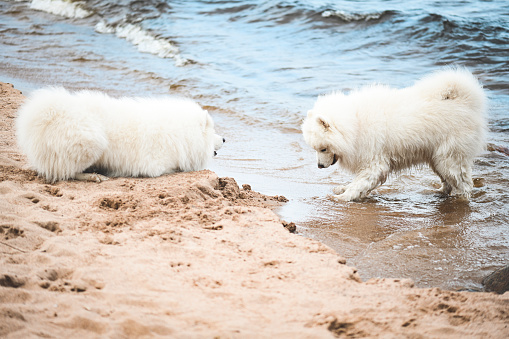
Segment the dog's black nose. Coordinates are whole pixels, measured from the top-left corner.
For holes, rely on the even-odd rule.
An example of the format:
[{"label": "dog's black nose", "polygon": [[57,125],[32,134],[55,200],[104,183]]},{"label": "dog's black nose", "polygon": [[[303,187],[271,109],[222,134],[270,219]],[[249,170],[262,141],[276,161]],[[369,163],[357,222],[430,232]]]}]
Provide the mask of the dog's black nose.
[{"label": "dog's black nose", "polygon": [[217,154],[216,150],[215,152],[214,150],[214,156],[218,155]]},{"label": "dog's black nose", "polygon": [[321,168],[325,168],[324,165],[320,164],[318,164],[318,168],[323,169]]},{"label": "dog's black nose", "polygon": [[223,140],[223,143],[225,143],[225,138],[221,139]]}]

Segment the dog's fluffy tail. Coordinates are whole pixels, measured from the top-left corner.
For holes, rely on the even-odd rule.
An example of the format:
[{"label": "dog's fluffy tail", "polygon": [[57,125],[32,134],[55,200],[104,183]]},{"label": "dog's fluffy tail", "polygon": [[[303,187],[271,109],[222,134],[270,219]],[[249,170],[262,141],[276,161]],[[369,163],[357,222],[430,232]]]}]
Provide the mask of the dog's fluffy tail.
[{"label": "dog's fluffy tail", "polygon": [[[477,155],[486,149],[487,121],[487,96],[482,86],[477,79],[471,72],[464,68],[456,67],[452,67],[434,73],[426,77],[415,84],[414,88],[436,109],[435,114],[448,115],[456,115],[457,121],[461,122],[463,126],[469,126],[470,129],[466,129],[461,133],[470,133],[470,147]],[[459,128],[459,126],[450,126],[450,128]]]},{"label": "dog's fluffy tail", "polygon": [[464,68],[458,67],[452,67],[434,73],[419,81],[416,85],[422,92],[427,94],[428,98],[434,100],[450,100],[455,102],[455,104],[462,104],[466,106],[473,112],[481,116],[485,116],[487,109],[487,98],[482,86],[477,79],[471,72]]}]

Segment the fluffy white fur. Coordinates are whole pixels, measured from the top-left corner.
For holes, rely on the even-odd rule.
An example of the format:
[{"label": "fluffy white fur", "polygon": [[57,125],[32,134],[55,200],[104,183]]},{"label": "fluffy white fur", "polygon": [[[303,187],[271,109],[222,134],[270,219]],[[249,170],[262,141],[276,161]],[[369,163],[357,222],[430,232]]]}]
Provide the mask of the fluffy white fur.
[{"label": "fluffy white fur", "polygon": [[139,176],[154,177],[177,171],[192,171],[204,169],[208,161],[222,145],[225,139],[215,134],[213,121],[207,111],[191,100],[178,98],[113,98],[103,93],[91,91],[81,91],[72,93],[62,88],[46,88],[34,92],[20,109],[16,123],[18,144],[26,154],[31,165],[49,182],[71,179],[98,179],[83,172],[89,168],[97,169],[109,176]]},{"label": "fluffy white fur", "polygon": [[487,100],[482,87],[474,76],[467,70],[458,68],[439,71],[417,82],[413,86],[401,89],[394,89],[386,86],[376,85],[362,88],[349,94],[335,93],[319,97],[302,125],[305,142],[317,151],[318,168],[326,168],[338,162],[340,166],[355,175],[354,180],[346,186],[338,186],[334,188],[333,200],[353,201],[362,199],[372,190],[384,183],[391,172],[398,171],[417,165],[428,164],[442,181],[441,193],[447,195],[452,193],[468,199],[472,189],[471,169],[474,158],[482,152],[485,146]]}]

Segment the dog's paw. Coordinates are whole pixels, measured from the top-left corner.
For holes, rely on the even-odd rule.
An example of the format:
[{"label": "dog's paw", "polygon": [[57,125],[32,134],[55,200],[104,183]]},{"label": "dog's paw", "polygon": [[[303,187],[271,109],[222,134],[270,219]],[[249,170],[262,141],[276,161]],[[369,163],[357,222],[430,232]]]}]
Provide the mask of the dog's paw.
[{"label": "dog's paw", "polygon": [[100,182],[101,182],[109,180],[109,177],[99,174],[95,173],[94,172],[92,177],[91,175],[91,180],[89,181]]},{"label": "dog's paw", "polygon": [[341,197],[341,195],[329,195],[328,198],[333,201],[336,202],[345,202]]},{"label": "dog's paw", "polygon": [[330,196],[333,201],[340,202],[344,202],[361,201],[363,198],[362,194],[359,194],[355,192],[349,192],[348,190],[343,193],[338,195],[334,195]]},{"label": "dog's paw", "polygon": [[452,187],[451,186],[447,184],[443,184],[439,190],[438,191],[440,194],[445,196],[450,195],[451,191],[452,191]]},{"label": "dog's paw", "polygon": [[109,178],[103,175],[95,173],[77,173],[74,179],[76,180],[85,181],[95,182],[99,183],[104,181],[109,180]]},{"label": "dog's paw", "polygon": [[455,192],[457,193],[452,196],[458,200],[456,201],[465,202],[469,202],[471,197],[471,196],[470,192],[461,192],[463,193]]},{"label": "dog's paw", "polygon": [[333,195],[329,196],[332,201],[339,202],[346,202],[353,201],[350,197],[345,195],[346,194],[341,194],[337,195]]},{"label": "dog's paw", "polygon": [[333,193],[336,195],[340,195],[346,191],[346,186],[340,185],[333,187]]}]

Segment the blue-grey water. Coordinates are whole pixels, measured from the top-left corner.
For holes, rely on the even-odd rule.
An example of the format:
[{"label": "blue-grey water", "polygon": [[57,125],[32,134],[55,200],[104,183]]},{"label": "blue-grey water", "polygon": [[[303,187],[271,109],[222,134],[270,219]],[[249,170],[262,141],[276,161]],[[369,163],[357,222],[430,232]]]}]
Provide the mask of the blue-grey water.
[{"label": "blue-grey water", "polygon": [[227,142],[210,167],[221,176],[231,176],[263,193],[284,195],[291,200],[278,211],[282,218],[297,223],[299,233],[326,243],[347,258],[349,264],[357,267],[363,278],[380,277],[412,278],[420,287],[438,286],[449,289],[480,289],[483,275],[509,263],[509,156],[489,150],[475,163],[474,176],[478,183],[470,203],[441,198],[434,194],[440,182],[429,170],[414,170],[393,177],[364,203],[334,203],[326,198],[334,184],[346,183],[352,178],[339,168],[318,170],[313,151],[304,142],[300,132],[300,123],[318,95],[335,90],[348,90],[366,84],[377,82],[399,87],[411,85],[417,79],[446,65],[454,64],[468,67],[484,84],[491,101],[489,117],[489,143],[507,147],[509,142],[509,2],[505,0],[481,1],[308,1],[302,0],[232,1],[94,0],[88,1],[58,0],[0,1],[0,81],[12,83],[26,94],[37,88],[48,85],[62,85],[71,89],[91,88],[105,91],[115,96],[172,94],[191,97],[209,110]]}]

